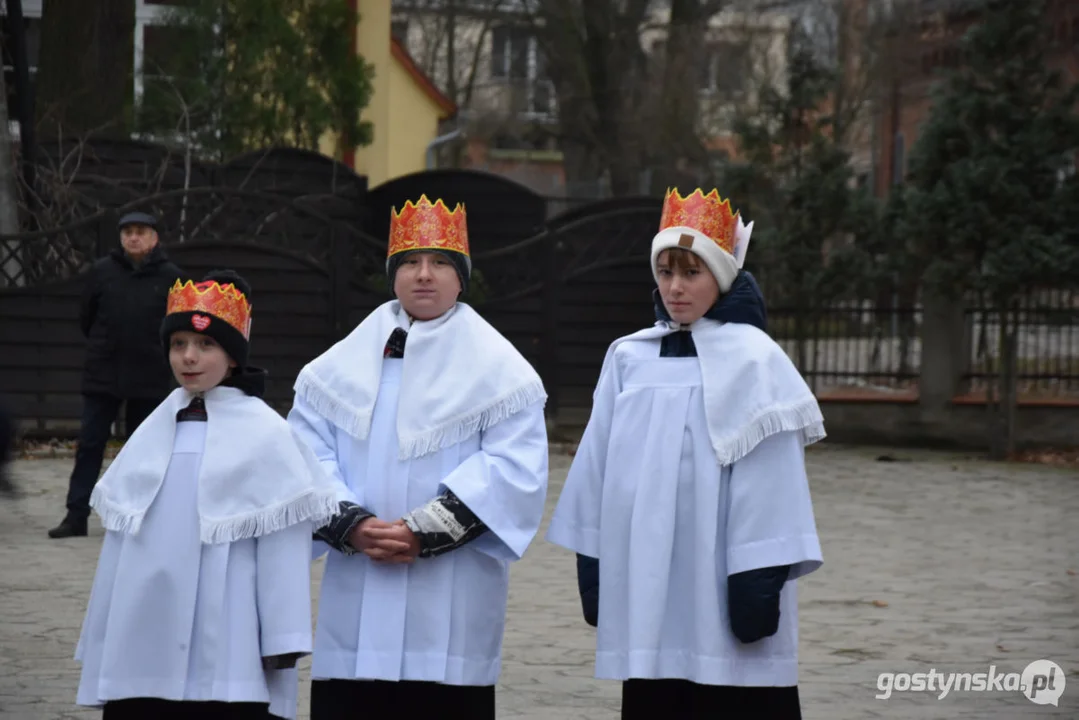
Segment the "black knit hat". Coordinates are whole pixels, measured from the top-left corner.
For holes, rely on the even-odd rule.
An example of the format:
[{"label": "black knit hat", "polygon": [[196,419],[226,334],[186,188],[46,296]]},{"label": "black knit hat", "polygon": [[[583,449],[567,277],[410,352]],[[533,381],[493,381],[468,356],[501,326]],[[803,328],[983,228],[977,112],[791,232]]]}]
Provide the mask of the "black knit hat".
[{"label": "black knit hat", "polygon": [[215,270],[210,272],[197,284],[190,281],[182,284],[178,281],[169,294],[168,309],[161,327],[161,338],[167,353],[172,333],[180,331],[188,331],[202,333],[216,340],[240,369],[248,365],[251,306],[251,287],[242,277],[232,270]]},{"label": "black knit hat", "polygon": [[391,295],[396,296],[393,289],[396,273],[400,266],[407,257],[416,253],[437,253],[449,259],[453,265],[458,275],[460,281],[462,294],[466,293],[468,289],[471,267],[470,257],[460,252],[430,248],[419,248],[394,254],[387,259],[387,270],[388,282]]}]

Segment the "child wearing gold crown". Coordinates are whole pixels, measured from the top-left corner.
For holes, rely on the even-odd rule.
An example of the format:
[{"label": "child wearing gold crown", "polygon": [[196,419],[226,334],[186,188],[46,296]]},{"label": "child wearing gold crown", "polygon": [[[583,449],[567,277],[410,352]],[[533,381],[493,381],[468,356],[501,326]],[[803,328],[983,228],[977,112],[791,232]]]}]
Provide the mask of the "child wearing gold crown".
[{"label": "child wearing gold crown", "polygon": [[311,446],[342,489],[341,513],[318,535],[330,548],[322,583],[312,667],[311,720],[338,720],[396,715],[494,720],[511,561],[519,560],[539,529],[546,495],[548,453],[544,412],[545,391],[538,375],[512,344],[458,297],[467,286],[471,269],[464,206],[449,210],[442,201],[423,198],[392,213],[386,272],[395,298],[377,308],[345,338],[300,371],[290,421]]},{"label": "child wearing gold crown", "polygon": [[311,652],[310,549],[314,530],[325,523],[337,509],[336,492],[310,450],[292,432],[286,421],[262,400],[265,371],[247,366],[251,317],[250,290],[243,278],[230,271],[217,271],[198,284],[177,282],[170,292],[160,335],[179,386],[137,429],[94,489],[90,502],[107,530],[75,659],[83,663],[76,703],[103,708],[104,720],[132,718],[295,718],[297,707],[297,659]]},{"label": "child wearing gold crown", "polygon": [[587,620],[597,626],[596,677],[622,680],[622,719],[651,718],[660,706],[677,718],[798,718],[796,580],[823,564],[804,464],[804,447],[824,437],[823,419],[814,396],[783,350],[765,333],[754,312],[735,312],[727,303],[733,290],[752,295],[757,287],[741,270],[752,228],[714,190],[706,196],[698,189],[688,197],[668,191],[659,230],[651,245],[651,265],[657,285],[657,322],[653,327],[616,340],[608,350],[595,391],[592,413],[549,526],[547,540],[578,552],[578,567],[598,564],[598,602],[581,581]]}]

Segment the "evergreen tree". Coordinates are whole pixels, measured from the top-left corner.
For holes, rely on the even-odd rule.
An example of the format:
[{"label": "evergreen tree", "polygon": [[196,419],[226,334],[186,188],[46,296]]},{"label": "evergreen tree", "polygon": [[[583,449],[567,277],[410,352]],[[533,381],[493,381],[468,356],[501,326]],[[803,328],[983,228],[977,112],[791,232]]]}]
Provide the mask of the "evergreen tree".
[{"label": "evergreen tree", "polygon": [[370,124],[359,117],[370,98],[373,69],[351,46],[359,17],[348,3],[335,0],[193,0],[169,15],[170,43],[162,46],[156,56],[148,54],[144,70],[145,93],[139,127],[149,133],[177,132],[208,155],[222,158],[248,150],[278,145],[316,150],[327,132],[338,136],[338,154],[346,147],[370,144],[372,129]]},{"label": "evergreen tree", "polygon": [[833,72],[816,58],[808,39],[797,35],[792,39],[786,87],[761,87],[758,112],[738,120],[734,129],[739,140],[740,160],[726,171],[727,187],[745,218],[756,222],[749,265],[762,268],[762,277],[771,302],[795,308],[793,334],[796,344],[796,362],[801,370],[807,370],[806,343],[815,314],[830,300],[857,295],[861,279],[868,277],[869,264],[860,242],[871,231],[874,205],[867,193],[855,189],[848,154],[833,138],[833,119],[824,112],[834,84]]},{"label": "evergreen tree", "polygon": [[931,113],[911,155],[905,224],[911,254],[924,270],[924,289],[951,302],[976,296],[995,310],[1000,359],[1001,425],[991,446],[999,456],[1013,451],[1017,301],[1024,294],[1067,278],[1067,272],[1075,267],[1075,238],[1069,224],[1076,215],[1074,181],[1061,181],[1069,167],[1073,169],[1079,137],[1079,119],[1075,114],[1078,88],[1066,88],[1059,74],[1049,68],[1046,47],[1052,42],[1042,0],[984,0],[979,21],[962,41],[963,64],[934,91]]}]

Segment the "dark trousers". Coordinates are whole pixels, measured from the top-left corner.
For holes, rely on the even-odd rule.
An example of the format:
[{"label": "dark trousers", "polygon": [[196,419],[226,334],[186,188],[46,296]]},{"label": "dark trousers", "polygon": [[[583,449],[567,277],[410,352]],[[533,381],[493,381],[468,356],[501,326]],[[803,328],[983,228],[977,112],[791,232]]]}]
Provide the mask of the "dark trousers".
[{"label": "dark trousers", "polygon": [[621,720],[652,720],[664,716],[686,720],[800,720],[801,714],[797,687],[756,687],[710,686],[677,679],[631,679],[623,682]]},{"label": "dark trousers", "polygon": [[185,701],[170,701],[153,698],[133,698],[105,703],[101,720],[265,720],[275,717],[269,714],[268,704],[252,703],[199,702]]},{"label": "dark trousers", "polygon": [[85,521],[90,513],[89,501],[94,487],[100,475],[107,443],[111,434],[111,427],[118,417],[121,405],[125,405],[125,427],[128,437],[160,403],[162,399],[131,399],[125,400],[109,395],[89,394],[83,396],[83,410],[74,467],[70,479],[67,500],[68,517],[74,520]]},{"label": "dark trousers", "polygon": [[314,680],[311,684],[311,720],[355,720],[359,718],[384,718],[395,717],[438,718],[442,720],[494,720],[496,716],[495,686],[454,686],[429,682],[407,681],[396,682],[364,680]]}]

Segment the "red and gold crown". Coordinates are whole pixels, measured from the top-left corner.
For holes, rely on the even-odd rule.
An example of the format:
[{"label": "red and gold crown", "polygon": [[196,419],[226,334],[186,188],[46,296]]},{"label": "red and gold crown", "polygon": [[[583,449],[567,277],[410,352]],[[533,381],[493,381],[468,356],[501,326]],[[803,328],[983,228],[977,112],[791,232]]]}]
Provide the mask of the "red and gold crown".
[{"label": "red and gold crown", "polygon": [[251,306],[245,296],[232,283],[220,284],[214,281],[194,283],[189,279],[185,284],[178,279],[169,292],[167,304],[167,315],[186,312],[201,313],[222,320],[242,334],[249,341],[251,320]]},{"label": "red and gold crown", "polygon": [[726,252],[733,255],[735,248],[739,214],[731,210],[730,201],[721,199],[716,188],[705,196],[699,188],[683,199],[677,189],[668,189],[663,208],[659,230],[662,231],[670,227],[689,227],[706,235],[714,241]]},{"label": "red and gold crown", "polygon": [[459,203],[454,210],[450,211],[440,198],[433,205],[424,194],[415,205],[410,201],[406,202],[399,213],[395,209],[391,209],[391,216],[388,257],[410,250],[427,249],[459,252],[469,257],[469,249],[466,218],[464,205]]}]

